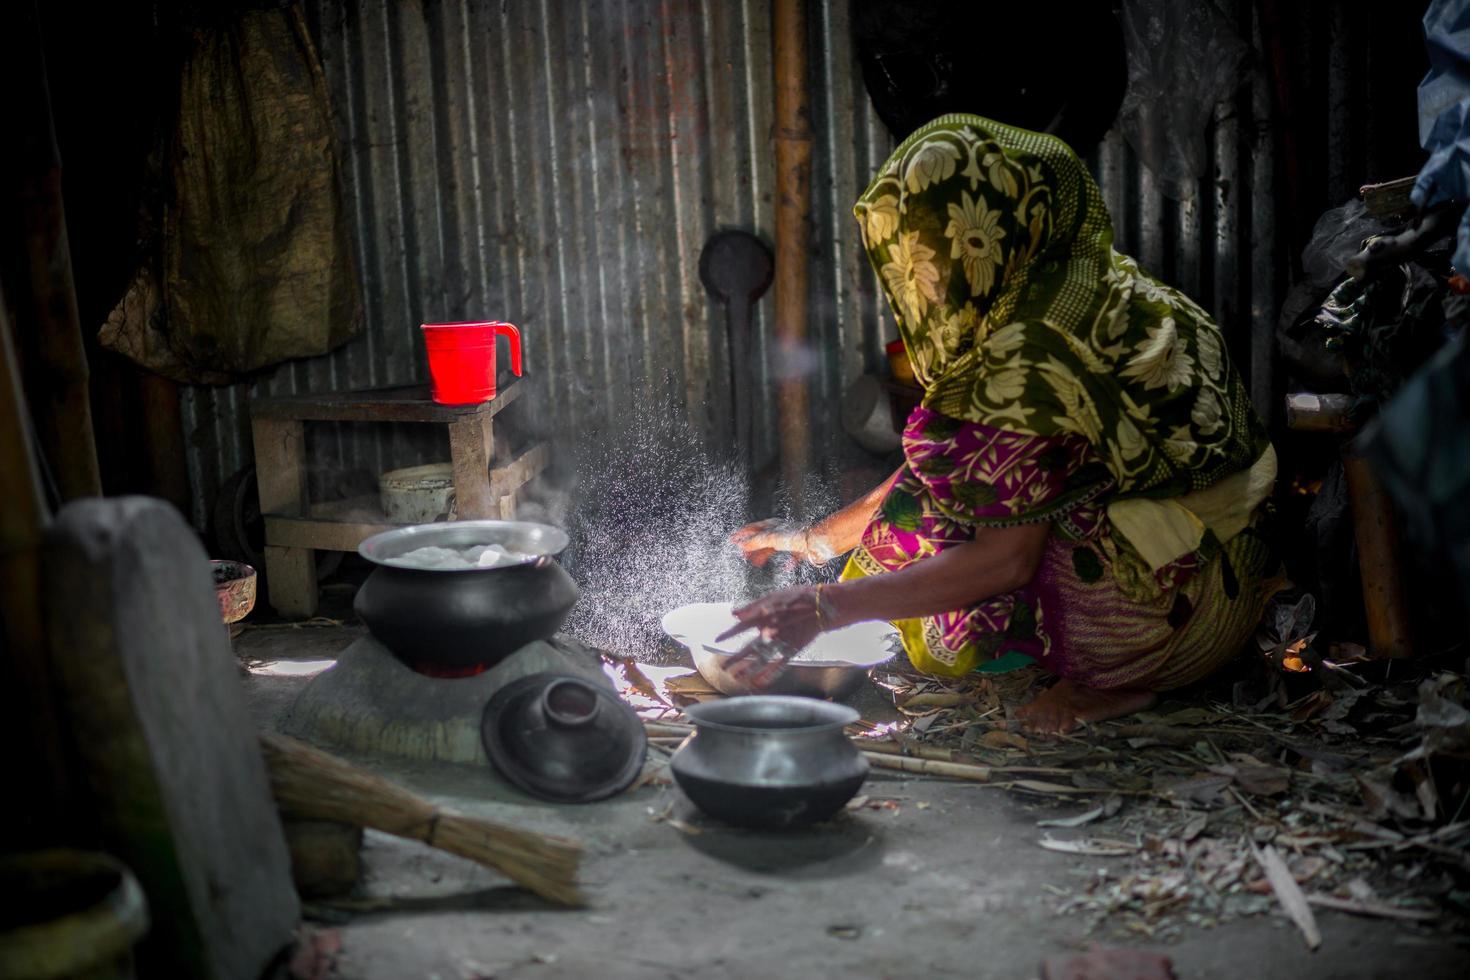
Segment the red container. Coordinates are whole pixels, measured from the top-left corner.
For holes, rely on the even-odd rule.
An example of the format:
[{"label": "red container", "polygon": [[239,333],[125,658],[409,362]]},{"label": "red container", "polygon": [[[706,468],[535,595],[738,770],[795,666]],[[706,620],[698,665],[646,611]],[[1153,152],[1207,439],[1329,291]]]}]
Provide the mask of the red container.
[{"label": "red container", "polygon": [[518,329],[509,323],[494,321],[421,324],[426,346],[431,380],[431,396],[436,403],[451,405],[476,404],[494,399],[496,392],[496,336],[505,334],[510,342],[512,372],[519,378],[522,374],[521,338]]}]

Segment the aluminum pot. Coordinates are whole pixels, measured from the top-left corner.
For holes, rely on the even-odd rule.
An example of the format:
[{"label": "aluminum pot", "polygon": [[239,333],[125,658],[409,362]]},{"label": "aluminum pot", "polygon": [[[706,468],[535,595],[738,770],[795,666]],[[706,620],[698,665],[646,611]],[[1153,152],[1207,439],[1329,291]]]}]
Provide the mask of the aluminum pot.
[{"label": "aluminum pot", "polygon": [[[359,553],[377,566],[357,593],[353,609],[373,633],[393,654],[411,666],[444,672],[465,671],[495,664],[528,643],[551,637],[564,623],[578,597],[577,585],[555,559],[569,544],[565,531],[549,525],[518,521],[480,520],[407,526],[371,536],[359,545]],[[426,568],[403,565],[401,556],[423,547],[463,548],[494,543],[529,557],[520,563],[481,568]]]},{"label": "aluminum pot", "polygon": [[702,811],[727,823],[756,828],[784,828],[831,819],[857,792],[868,775],[868,762],[842,729],[858,719],[858,713],[849,707],[796,696],[748,696],[700,703],[684,709],[697,730],[670,761],[671,772],[683,792]]},{"label": "aluminum pot", "polygon": [[390,523],[419,524],[453,519],[455,512],[455,494],[452,463],[434,463],[385,472],[378,477],[380,505]]}]

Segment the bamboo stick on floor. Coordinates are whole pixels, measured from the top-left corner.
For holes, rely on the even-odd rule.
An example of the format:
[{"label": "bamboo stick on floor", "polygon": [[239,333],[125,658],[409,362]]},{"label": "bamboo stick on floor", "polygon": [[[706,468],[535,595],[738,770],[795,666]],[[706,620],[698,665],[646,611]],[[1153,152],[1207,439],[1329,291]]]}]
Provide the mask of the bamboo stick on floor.
[{"label": "bamboo stick on floor", "polygon": [[938,776],[978,782],[990,782],[993,767],[918,758],[909,756],[864,752],[864,755],[873,767],[902,771],[917,774]]},{"label": "bamboo stick on floor", "polygon": [[402,787],[346,761],[285,735],[262,733],[261,742],[278,806],[289,816],[335,820],[419,841],[490,867],[552,903],[576,907],[584,902],[575,880],[582,849],[579,842],[503,825],[439,808]]}]

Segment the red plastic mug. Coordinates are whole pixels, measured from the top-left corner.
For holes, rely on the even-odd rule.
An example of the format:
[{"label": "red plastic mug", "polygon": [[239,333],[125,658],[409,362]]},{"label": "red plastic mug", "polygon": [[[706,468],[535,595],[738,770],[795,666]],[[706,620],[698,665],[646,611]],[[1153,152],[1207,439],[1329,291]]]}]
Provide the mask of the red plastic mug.
[{"label": "red plastic mug", "polygon": [[436,403],[451,405],[476,404],[494,399],[496,392],[496,336],[505,334],[510,342],[512,372],[519,378],[522,374],[521,338],[517,327],[508,323],[493,321],[422,324],[431,380],[431,396]]}]

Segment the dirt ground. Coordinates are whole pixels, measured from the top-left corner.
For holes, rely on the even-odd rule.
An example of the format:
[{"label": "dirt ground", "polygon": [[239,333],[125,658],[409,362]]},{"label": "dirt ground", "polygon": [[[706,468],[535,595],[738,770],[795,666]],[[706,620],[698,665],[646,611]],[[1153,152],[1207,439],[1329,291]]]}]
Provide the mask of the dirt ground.
[{"label": "dirt ground", "polygon": [[[581,806],[544,805],[507,788],[489,772],[469,767],[355,759],[445,805],[499,821],[581,839],[586,847],[582,875],[590,907],[576,911],[551,910],[488,870],[420,845],[369,832],[365,848],[366,879],[350,900],[309,905],[309,923],[336,951],[333,976],[381,980],[405,978],[758,977],[1034,977],[1043,958],[1102,946],[1153,949],[1171,958],[1180,977],[1460,978],[1470,967],[1468,936],[1440,922],[1396,921],[1317,908],[1322,945],[1312,952],[1270,894],[1245,896],[1250,914],[1213,918],[1180,914],[1149,936],[1138,931],[1138,916],[1097,912],[1098,883],[1124,878],[1121,865],[1137,858],[1048,851],[1039,840],[1085,840],[1127,827],[1127,811],[1076,829],[1038,829],[1037,821],[1082,813],[1090,803],[1051,800],[989,785],[874,771],[863,791],[867,803],[820,827],[784,834],[754,833],[725,827],[699,816],[672,785],[651,784],[609,801]],[[306,679],[292,664],[328,660],[361,633],[357,626],[251,629],[236,640],[236,653],[255,668],[245,681],[259,724],[272,727]]]}]

